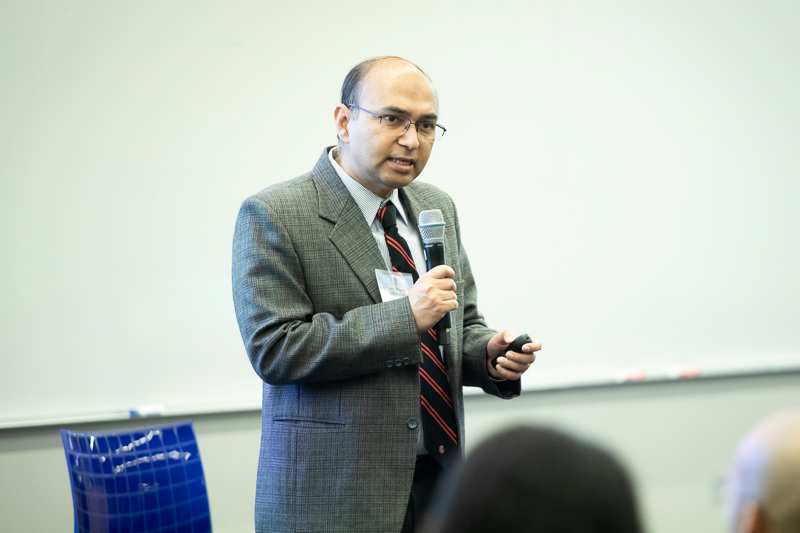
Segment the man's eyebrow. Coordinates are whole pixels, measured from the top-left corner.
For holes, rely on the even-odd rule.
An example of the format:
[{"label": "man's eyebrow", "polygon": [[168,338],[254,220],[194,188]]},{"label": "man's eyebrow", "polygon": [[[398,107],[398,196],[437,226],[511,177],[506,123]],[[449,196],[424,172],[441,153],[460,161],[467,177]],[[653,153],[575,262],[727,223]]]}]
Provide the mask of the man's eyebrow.
[{"label": "man's eyebrow", "polygon": [[[406,117],[410,115],[408,111],[404,109],[398,107],[392,106],[388,106],[381,109],[383,113],[390,113]],[[421,116],[418,120],[432,120],[434,121],[438,119],[438,115],[434,113],[429,113]]]}]

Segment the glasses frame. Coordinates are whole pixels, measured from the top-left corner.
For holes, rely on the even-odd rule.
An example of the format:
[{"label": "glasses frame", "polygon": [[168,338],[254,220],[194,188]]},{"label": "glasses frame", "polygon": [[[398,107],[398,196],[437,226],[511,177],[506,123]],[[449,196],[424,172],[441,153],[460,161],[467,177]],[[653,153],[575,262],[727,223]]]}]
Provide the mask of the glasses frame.
[{"label": "glasses frame", "polygon": [[[379,119],[381,124],[384,117],[392,114],[380,115],[363,108],[355,104],[345,104],[349,109],[354,108],[365,112]],[[405,118],[408,122],[399,137],[406,133],[411,125],[414,125],[417,133],[419,139],[418,121],[413,123],[410,119]],[[438,123],[434,123],[436,127],[441,129],[442,132],[439,141],[443,138],[447,130],[444,126]],[[434,137],[431,141],[423,137],[421,139],[431,143],[436,142],[436,136],[434,132]],[[396,118],[400,119],[403,117],[398,117]]]}]

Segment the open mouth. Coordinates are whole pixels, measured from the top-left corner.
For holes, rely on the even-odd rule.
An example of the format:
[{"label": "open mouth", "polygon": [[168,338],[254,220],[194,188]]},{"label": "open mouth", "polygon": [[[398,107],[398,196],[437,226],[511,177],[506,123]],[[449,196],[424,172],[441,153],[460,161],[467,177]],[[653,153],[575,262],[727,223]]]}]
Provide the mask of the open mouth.
[{"label": "open mouth", "polygon": [[414,166],[414,161],[410,159],[404,158],[388,158],[389,162],[395,167],[402,169],[410,169]]}]

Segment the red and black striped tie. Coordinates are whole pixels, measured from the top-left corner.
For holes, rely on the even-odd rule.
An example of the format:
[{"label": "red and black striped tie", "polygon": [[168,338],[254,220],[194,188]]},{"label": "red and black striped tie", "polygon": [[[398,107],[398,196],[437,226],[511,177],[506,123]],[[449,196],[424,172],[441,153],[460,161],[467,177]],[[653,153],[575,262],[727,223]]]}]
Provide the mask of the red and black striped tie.
[{"label": "red and black striped tie", "polygon": [[[421,342],[423,361],[419,369],[420,377],[421,407],[425,446],[433,458],[443,466],[447,466],[458,448],[458,439],[457,426],[446,371],[446,362],[439,356],[440,352],[436,337],[435,329],[431,328],[421,334]],[[377,212],[384,229],[386,242],[393,270],[410,274],[415,283],[419,276],[406,240],[399,234],[396,222],[396,206],[389,202]]]}]

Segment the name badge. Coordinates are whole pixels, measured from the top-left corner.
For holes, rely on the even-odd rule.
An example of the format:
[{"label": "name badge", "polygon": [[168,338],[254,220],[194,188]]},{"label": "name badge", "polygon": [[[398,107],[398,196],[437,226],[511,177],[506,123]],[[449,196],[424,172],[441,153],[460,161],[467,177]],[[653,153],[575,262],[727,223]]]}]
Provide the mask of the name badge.
[{"label": "name badge", "polygon": [[413,279],[411,274],[375,269],[376,277],[382,299],[384,302],[406,297],[410,291],[413,285]]}]

